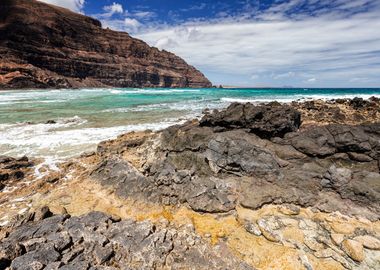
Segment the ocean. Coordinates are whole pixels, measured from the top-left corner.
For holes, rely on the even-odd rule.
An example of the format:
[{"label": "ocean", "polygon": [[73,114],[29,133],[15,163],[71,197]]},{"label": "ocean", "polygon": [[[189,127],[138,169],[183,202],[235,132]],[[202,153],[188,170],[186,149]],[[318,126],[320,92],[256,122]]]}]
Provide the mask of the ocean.
[{"label": "ocean", "polygon": [[251,102],[255,103],[272,101],[287,102],[298,100],[346,98],[361,97],[366,99],[372,96],[380,97],[380,89],[269,89],[130,89],[87,89],[0,91],[0,154],[17,157],[22,155],[43,158],[48,162],[57,162],[96,149],[96,145],[101,141],[114,138],[118,135],[131,131],[139,131],[148,129],[159,130],[174,124],[181,123],[189,119],[201,117],[203,108],[218,109],[228,106],[232,102]]}]

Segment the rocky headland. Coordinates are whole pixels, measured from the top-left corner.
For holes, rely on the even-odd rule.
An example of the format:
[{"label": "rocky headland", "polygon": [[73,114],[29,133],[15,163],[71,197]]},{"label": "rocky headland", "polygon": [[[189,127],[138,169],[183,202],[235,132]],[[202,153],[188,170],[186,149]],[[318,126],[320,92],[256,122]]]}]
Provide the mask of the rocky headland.
[{"label": "rocky headland", "polygon": [[202,118],[156,132],[147,131],[127,133],[113,140],[100,143],[95,153],[89,153],[60,165],[59,170],[47,171],[42,175],[35,177],[35,170],[44,171],[37,160],[1,158],[0,177],[3,191],[0,195],[1,232],[0,267],[12,269],[316,269],[380,269],[380,101],[375,98],[346,100],[294,102],[290,104],[271,103],[258,105],[234,103],[224,110],[206,111]]},{"label": "rocky headland", "polygon": [[148,46],[145,42],[131,37],[128,33],[114,31],[102,28],[100,21],[80,14],[74,13],[66,9],[34,0],[1,0],[0,5],[0,89],[100,87],[211,87],[210,81],[199,71],[172,53]]}]

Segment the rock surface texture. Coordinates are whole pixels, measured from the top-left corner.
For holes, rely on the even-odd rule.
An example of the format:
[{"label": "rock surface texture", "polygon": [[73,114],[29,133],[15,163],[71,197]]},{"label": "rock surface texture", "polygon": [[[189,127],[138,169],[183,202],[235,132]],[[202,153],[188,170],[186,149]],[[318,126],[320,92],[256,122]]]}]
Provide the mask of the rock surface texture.
[{"label": "rock surface texture", "polygon": [[[353,269],[380,269],[380,139],[379,99],[367,101],[339,101],[324,103],[320,101],[284,105],[273,103],[260,105],[234,104],[224,110],[207,114],[200,120],[195,120],[157,132],[140,132],[124,134],[113,140],[100,143],[96,152],[62,165],[59,180],[53,183],[35,182],[34,187],[43,185],[42,191],[20,197],[1,197],[5,209],[19,203],[32,209],[7,222],[9,226],[0,231],[0,262],[11,269],[21,269],[28,264],[33,269],[111,269],[206,269]],[[322,108],[324,122],[317,125],[315,108]],[[352,124],[356,115],[367,115],[357,125]],[[337,107],[343,116],[336,122]],[[12,160],[13,164],[22,161]]]},{"label": "rock surface texture", "polygon": [[103,87],[111,86],[116,87],[211,87],[211,84],[203,74],[174,54],[151,47],[142,41],[131,37],[129,34],[102,28],[98,20],[58,7],[33,0],[2,0],[0,4],[0,89],[39,88]]},{"label": "rock surface texture", "polygon": [[158,269],[231,269],[235,267],[248,270],[253,268],[235,258],[226,252],[221,256],[216,249],[206,243],[196,234],[191,226],[185,226],[181,228],[174,228],[164,224],[159,226],[147,221],[138,222],[131,220],[115,220],[110,216],[100,212],[91,212],[79,217],[71,217],[67,215],[57,215],[49,217],[44,217],[38,220],[28,219],[8,236],[0,245],[0,268],[9,267],[16,270],[27,269]]},{"label": "rock surface texture", "polygon": [[144,152],[142,167],[135,167],[119,153],[124,152],[122,147],[110,147],[106,157],[107,147],[99,145],[99,153],[102,161],[90,175],[102,184],[114,186],[118,195],[127,198],[137,198],[170,205],[186,203],[194,210],[204,212],[226,212],[235,209],[238,204],[255,210],[266,204],[292,203],[304,207],[314,207],[323,211],[339,211],[345,214],[361,214],[366,217],[376,220],[380,218],[380,178],[379,169],[380,147],[380,123],[369,123],[356,126],[340,124],[330,124],[323,126],[311,126],[301,130],[296,130],[300,125],[300,114],[289,106],[268,105],[256,106],[249,104],[233,104],[225,110],[207,115],[199,122],[195,121],[179,126],[173,126],[134,146]]},{"label": "rock surface texture", "polygon": [[17,159],[10,157],[4,156],[0,156],[0,190],[1,192],[5,186],[6,188],[6,185],[10,186],[15,182],[24,178],[26,174],[28,174],[30,170],[30,168],[34,165],[32,161],[31,161],[26,157],[24,157]]}]

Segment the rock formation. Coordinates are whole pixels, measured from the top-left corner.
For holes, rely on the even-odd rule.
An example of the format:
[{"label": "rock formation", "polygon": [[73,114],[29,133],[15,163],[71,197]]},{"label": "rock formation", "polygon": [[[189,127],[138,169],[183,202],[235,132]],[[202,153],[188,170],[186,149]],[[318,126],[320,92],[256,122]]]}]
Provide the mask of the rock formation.
[{"label": "rock formation", "polygon": [[212,85],[203,74],[174,54],[151,47],[142,41],[131,37],[129,34],[102,28],[98,20],[58,7],[33,0],[2,0],[0,4],[0,89],[45,88],[100,87],[209,87]]},{"label": "rock formation", "polygon": [[222,257],[215,249],[205,242],[196,234],[191,226],[185,226],[179,229],[174,228],[165,224],[157,226],[148,221],[138,222],[131,220],[121,220],[99,212],[92,212],[79,217],[71,217],[67,214],[51,216],[44,214],[36,218],[35,214],[29,217],[0,244],[1,255],[0,266],[9,266],[13,270],[34,269],[89,269],[141,269],[231,269],[235,267],[248,270],[252,268],[227,253]]},{"label": "rock formation", "polygon": [[[290,203],[305,207],[315,207],[323,211],[339,211],[346,214],[359,214],[375,220],[380,219],[380,178],[379,169],[380,147],[380,123],[365,124],[356,126],[337,124],[309,127],[301,131],[296,130],[300,123],[300,115],[287,106],[261,106],[233,104],[224,111],[205,116],[200,122],[189,122],[180,126],[173,126],[145,141],[136,142],[128,147],[118,145],[116,154],[113,148],[107,152],[107,148],[101,144],[99,148],[102,161],[90,175],[101,183],[115,187],[117,195],[128,198],[134,197],[165,204],[187,203],[193,210],[204,212],[227,212],[236,208],[238,204],[251,209],[257,209],[266,204]],[[134,147],[145,153],[142,166],[137,168],[119,155],[123,150]],[[247,119],[246,113],[251,106],[253,119],[259,110],[261,116],[256,120]],[[330,196],[330,202],[324,199]],[[259,187],[259,192],[254,192]]]},{"label": "rock formation", "polygon": [[29,172],[31,167],[34,165],[27,157],[23,157],[18,159],[12,158],[13,157],[0,156],[0,191],[7,185],[12,187],[12,183],[16,182],[21,179],[25,178],[25,174]]},{"label": "rock formation", "polygon": [[[120,264],[135,269],[380,269],[380,143],[379,100],[373,99],[367,102],[361,101],[310,102],[285,105],[274,103],[255,106],[251,104],[233,104],[224,110],[207,114],[200,120],[195,120],[157,132],[126,133],[116,139],[100,143],[96,152],[62,165],[59,180],[53,183],[43,180],[35,183],[44,191],[29,196],[27,202],[34,211],[47,204],[56,215],[52,215],[47,208],[22,214],[8,222],[8,226],[1,231],[0,262],[12,269],[23,269],[22,265],[32,265],[37,269],[47,266],[57,269],[83,266],[83,269],[109,269],[105,267],[121,268]],[[322,108],[323,124],[316,124],[315,108]],[[356,115],[369,115],[355,126],[351,122]],[[18,197],[3,197],[4,205],[18,202]],[[338,109],[342,120],[335,123]]]}]

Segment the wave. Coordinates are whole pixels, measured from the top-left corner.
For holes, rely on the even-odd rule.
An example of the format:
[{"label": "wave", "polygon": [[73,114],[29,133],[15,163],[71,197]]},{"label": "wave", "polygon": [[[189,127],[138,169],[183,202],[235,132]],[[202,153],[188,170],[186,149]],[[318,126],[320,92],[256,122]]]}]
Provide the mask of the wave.
[{"label": "wave", "polygon": [[119,94],[124,92],[120,90],[119,90],[111,90],[110,93],[115,94]]},{"label": "wave", "polygon": [[169,110],[176,111],[201,111],[206,108],[215,109],[223,107],[226,104],[217,99],[204,99],[202,100],[194,100],[178,102],[166,103],[159,103],[153,104],[139,105],[135,107],[124,107],[105,109],[100,112],[107,113],[119,113],[138,112],[161,111]]},{"label": "wave", "polygon": [[230,103],[236,102],[243,103],[253,103],[253,104],[269,102],[273,101],[277,101],[287,103],[294,101],[301,98],[256,98],[254,99],[250,98],[221,98],[222,103],[223,102]]},{"label": "wave", "polygon": [[[12,124],[0,124],[0,132],[4,131],[8,133],[6,137],[10,137],[14,135],[18,136],[17,135],[25,133],[36,133],[36,134],[45,132],[61,128],[65,128],[82,125],[88,122],[87,120],[82,118],[78,116],[73,117],[61,118],[49,120],[43,123],[39,123],[23,122]],[[0,133],[0,143],[3,143],[4,135]]]},{"label": "wave", "polygon": [[[104,90],[99,89],[98,91],[107,91],[113,94],[159,94],[178,93],[190,93],[199,92],[202,90],[198,89],[110,89],[102,89]],[[95,92],[96,90],[90,90]]]},{"label": "wave", "polygon": [[323,100],[328,100],[341,98],[352,99],[356,97],[360,98],[367,99],[374,97],[380,98],[380,94],[343,94],[345,95],[339,94],[317,94],[313,95],[295,95],[266,97],[248,98],[243,98],[225,97],[221,98],[221,101],[230,103],[235,102],[246,103],[250,102],[251,103],[263,103],[267,102],[276,101],[284,103],[289,103],[293,101],[312,100],[320,99]]},{"label": "wave", "polygon": [[[25,155],[30,156],[39,157],[51,160],[55,162],[75,156],[85,151],[92,151],[96,149],[96,145],[102,141],[114,138],[121,134],[132,131],[143,131],[149,129],[155,131],[160,130],[172,125],[183,123],[187,119],[178,120],[179,119],[166,119],[160,122],[154,123],[145,123],[121,126],[97,128],[74,128],[67,130],[52,129],[50,124],[42,124],[11,126],[9,125],[5,128],[0,126],[0,149],[3,155],[18,156]],[[61,127],[65,124],[60,124]],[[53,126],[58,124],[52,124]]]}]

